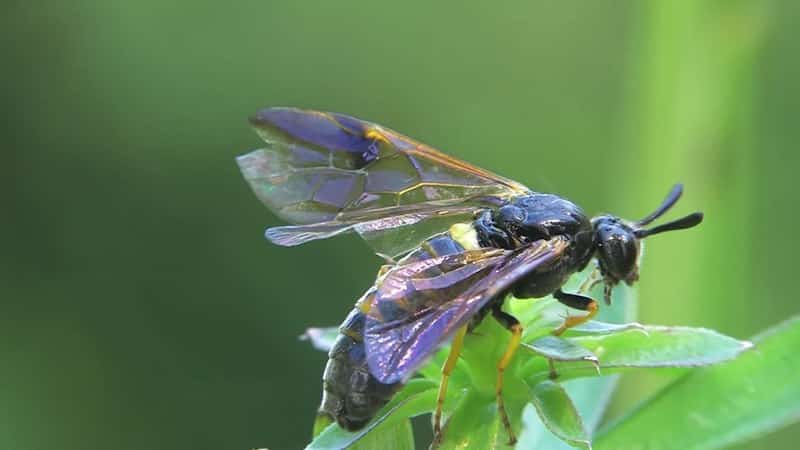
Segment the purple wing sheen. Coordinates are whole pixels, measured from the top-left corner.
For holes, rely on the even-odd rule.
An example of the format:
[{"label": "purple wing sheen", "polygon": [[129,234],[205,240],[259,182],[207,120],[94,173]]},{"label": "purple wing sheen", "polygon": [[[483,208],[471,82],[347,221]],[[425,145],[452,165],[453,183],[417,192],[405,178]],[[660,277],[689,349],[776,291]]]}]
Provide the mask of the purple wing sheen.
[{"label": "purple wing sheen", "polygon": [[415,261],[399,265],[385,274],[365,299],[369,306],[366,322],[364,339],[371,373],[383,384],[406,380],[460,327],[467,324],[476,313],[491,300],[507,291],[513,284],[562,253],[567,246],[565,239],[557,238],[549,241],[536,241],[517,250],[484,249],[470,250],[455,254]]},{"label": "purple wing sheen", "polygon": [[418,222],[432,216],[458,215],[465,210],[472,210],[530,191],[522,185],[451,157],[402,135],[374,124],[339,114],[289,108],[270,108],[258,112],[251,120],[256,132],[266,141],[266,147],[240,156],[237,161],[244,176],[259,199],[281,218],[302,227],[289,227],[267,234],[268,238],[281,245],[293,245],[354,229],[355,224],[369,222],[389,228],[382,220],[388,217],[401,216],[400,222]]}]

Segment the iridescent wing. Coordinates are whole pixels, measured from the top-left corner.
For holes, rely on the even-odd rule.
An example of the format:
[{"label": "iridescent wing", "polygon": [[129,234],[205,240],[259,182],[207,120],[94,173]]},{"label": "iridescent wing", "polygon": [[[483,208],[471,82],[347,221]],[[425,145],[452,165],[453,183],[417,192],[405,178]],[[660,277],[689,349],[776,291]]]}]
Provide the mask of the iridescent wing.
[{"label": "iridescent wing", "polygon": [[556,238],[548,241],[540,240],[513,251],[489,248],[465,251],[460,253],[420,260],[398,265],[383,275],[362,301],[362,308],[367,314],[364,337],[370,372],[383,384],[407,380],[431,354],[492,299],[508,291],[514,283],[561,255],[568,245],[564,238]]},{"label": "iridescent wing", "polygon": [[281,218],[296,225],[269,229],[266,234],[271,241],[281,245],[297,245],[311,240],[325,238],[353,230],[364,236],[374,237],[384,231],[421,223],[430,219],[464,217],[480,208],[498,204],[513,196],[530,193],[525,186],[454,158],[393,131],[365,121],[339,114],[289,108],[271,108],[260,111],[251,120],[256,131],[266,142],[266,147],[241,156],[237,160],[243,174],[259,199]]}]

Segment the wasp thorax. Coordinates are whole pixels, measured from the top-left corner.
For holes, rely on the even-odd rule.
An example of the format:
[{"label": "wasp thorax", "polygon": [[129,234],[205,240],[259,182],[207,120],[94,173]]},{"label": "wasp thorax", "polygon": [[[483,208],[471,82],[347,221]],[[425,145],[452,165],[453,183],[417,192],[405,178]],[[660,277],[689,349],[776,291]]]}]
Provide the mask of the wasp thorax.
[{"label": "wasp thorax", "polygon": [[635,230],[618,218],[611,216],[600,216],[592,220],[596,236],[597,256],[602,274],[609,284],[617,284],[620,280],[630,284],[638,279],[638,272],[637,263],[639,252],[639,240],[635,234]]},{"label": "wasp thorax", "polygon": [[499,226],[509,228],[516,234],[522,237],[527,241],[532,241],[540,239],[548,239],[558,235],[572,235],[589,229],[589,221],[581,209],[573,203],[556,195],[548,194],[535,194],[518,198],[511,204],[502,207],[497,210],[495,219]]},{"label": "wasp thorax", "polygon": [[511,232],[516,232],[524,223],[527,217],[527,215],[525,210],[514,205],[505,205],[497,210],[494,216],[494,220],[498,227]]}]

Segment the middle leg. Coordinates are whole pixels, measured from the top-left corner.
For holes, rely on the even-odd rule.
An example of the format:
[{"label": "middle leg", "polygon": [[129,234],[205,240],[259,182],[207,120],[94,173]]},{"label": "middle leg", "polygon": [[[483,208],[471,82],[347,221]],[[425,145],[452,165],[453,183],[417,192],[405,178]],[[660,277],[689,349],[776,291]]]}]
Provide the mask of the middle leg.
[{"label": "middle leg", "polygon": [[434,438],[431,448],[437,448],[442,438],[441,421],[442,411],[448,387],[449,377],[457,362],[463,345],[463,341],[468,329],[468,326],[462,326],[456,333],[452,342],[450,351],[446,360],[442,368],[442,378],[439,387],[435,412],[433,416]]}]

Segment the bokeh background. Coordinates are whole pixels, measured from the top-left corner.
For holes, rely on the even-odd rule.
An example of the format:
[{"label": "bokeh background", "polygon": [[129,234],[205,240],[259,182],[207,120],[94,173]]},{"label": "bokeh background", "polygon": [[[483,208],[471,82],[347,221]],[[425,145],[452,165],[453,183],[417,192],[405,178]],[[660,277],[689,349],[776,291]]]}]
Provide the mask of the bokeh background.
[{"label": "bokeh background", "polygon": [[[372,280],[379,261],[353,235],[292,249],[272,247],[262,237],[263,228],[279,223],[253,196],[238,173],[233,157],[260,145],[245,119],[261,106],[288,105],[343,112],[382,123],[539,190],[561,193],[592,213],[609,211],[635,219],[652,210],[676,180],[686,183],[685,196],[674,215],[704,209],[707,220],[698,230],[661,236],[649,242],[640,288],[642,322],[711,327],[744,339],[798,311],[796,284],[798,203],[795,185],[799,171],[800,51],[798,2],[729,0],[645,1],[374,2],[160,1],[3,1],[0,16],[0,97],[3,101],[0,232],[0,449],[293,449],[306,443],[318,399],[324,356],[296,338],[309,325],[336,325]],[[625,377],[613,414],[635,403],[660,383],[657,374]],[[795,426],[740,448],[795,448],[800,432]]]}]

